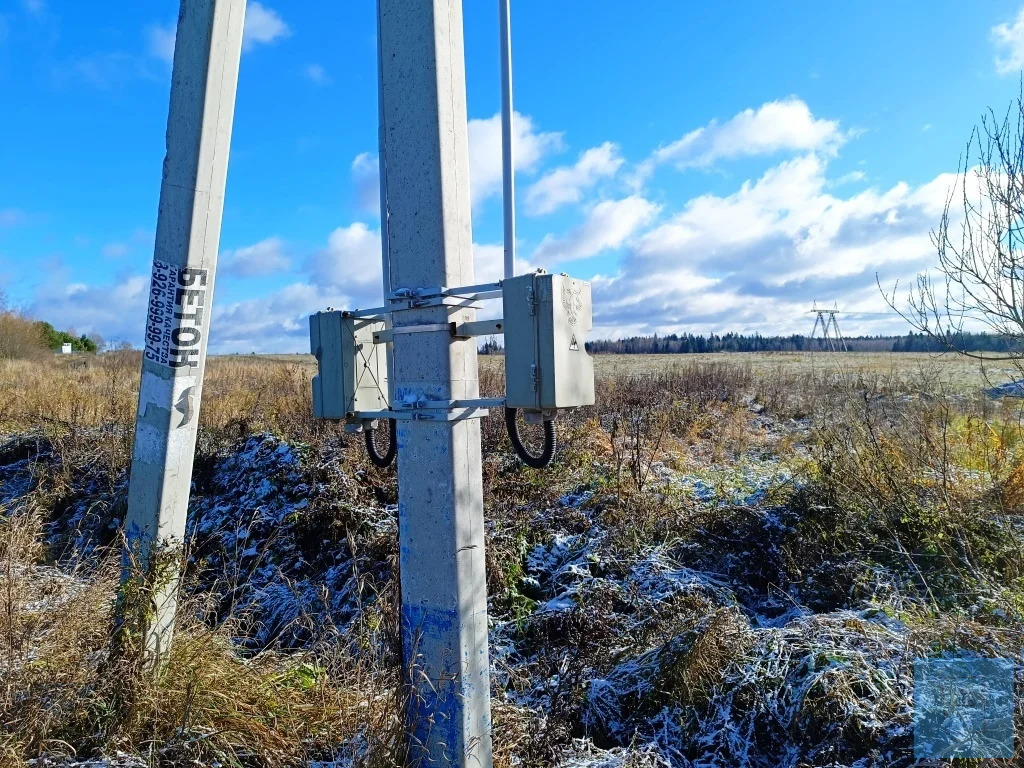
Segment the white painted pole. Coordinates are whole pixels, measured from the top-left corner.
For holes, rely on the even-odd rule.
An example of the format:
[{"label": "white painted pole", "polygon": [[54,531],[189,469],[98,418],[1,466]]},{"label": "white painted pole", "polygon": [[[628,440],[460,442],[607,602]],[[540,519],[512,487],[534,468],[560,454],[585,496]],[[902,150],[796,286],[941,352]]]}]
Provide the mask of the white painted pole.
[{"label": "white painted pole", "polygon": [[514,163],[513,131],[514,111],[512,75],[512,52],[510,6],[510,0],[499,0],[502,98],[502,140],[503,174],[504,236],[504,276],[508,278],[516,275],[515,257],[516,241]]},{"label": "white painted pole", "polygon": [[166,651],[172,639],[179,573],[194,455],[223,208],[246,4],[245,0],[182,0],[178,21],[162,181],[126,524],[125,580],[142,579],[146,605],[128,606],[122,593],[122,608],[139,612],[143,645],[156,658]]},{"label": "white painted pole", "polygon": [[[398,436],[400,556],[403,648],[411,693],[408,716],[412,764],[491,768],[487,612],[479,420],[399,420]],[[379,53],[382,87],[383,153],[388,212],[386,253],[390,255],[390,290],[472,285],[473,269],[462,0],[379,0]],[[398,401],[473,399],[479,396],[475,340],[456,340],[445,330],[394,335],[394,394]],[[392,312],[394,327],[472,321],[476,311],[437,306]]]}]

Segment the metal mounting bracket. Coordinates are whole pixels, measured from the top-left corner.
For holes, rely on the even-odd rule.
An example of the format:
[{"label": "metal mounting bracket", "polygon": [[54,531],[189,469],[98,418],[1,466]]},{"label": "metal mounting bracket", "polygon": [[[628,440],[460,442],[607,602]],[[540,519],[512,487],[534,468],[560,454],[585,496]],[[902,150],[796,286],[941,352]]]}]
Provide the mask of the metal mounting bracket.
[{"label": "metal mounting bracket", "polygon": [[477,398],[472,399],[438,400],[422,400],[396,403],[388,410],[355,413],[350,415],[350,419],[364,421],[382,419],[435,421],[457,421],[488,416],[490,407],[504,407],[505,402],[504,398]]},{"label": "metal mounting bracket", "polygon": [[391,313],[434,306],[445,306],[454,310],[472,308],[477,310],[480,306],[475,297],[443,296],[437,296],[423,299],[390,299],[389,306],[344,311],[342,316],[354,318],[386,319]]},{"label": "metal mounting bracket", "polygon": [[504,319],[497,319],[456,324],[455,322],[426,324],[407,326],[401,326],[373,333],[373,344],[393,343],[395,336],[406,334],[446,331],[455,339],[466,339],[479,336],[504,334]]},{"label": "metal mounting bracket", "polygon": [[484,418],[489,412],[486,408],[473,408],[462,408],[451,410],[426,410],[428,409],[366,412],[360,412],[357,417],[367,419],[388,419],[418,421],[459,421],[474,418]]},{"label": "metal mounting bracket", "polygon": [[395,303],[410,302],[415,308],[431,305],[433,299],[461,299],[475,302],[481,300],[500,297],[502,293],[501,282],[449,288],[441,287],[401,288],[391,293],[387,298],[388,303]]},{"label": "metal mounting bracket", "polygon": [[504,319],[497,319],[495,320],[489,320],[477,321],[460,324],[452,328],[452,336],[456,338],[466,338],[489,335],[498,335],[504,333]]}]

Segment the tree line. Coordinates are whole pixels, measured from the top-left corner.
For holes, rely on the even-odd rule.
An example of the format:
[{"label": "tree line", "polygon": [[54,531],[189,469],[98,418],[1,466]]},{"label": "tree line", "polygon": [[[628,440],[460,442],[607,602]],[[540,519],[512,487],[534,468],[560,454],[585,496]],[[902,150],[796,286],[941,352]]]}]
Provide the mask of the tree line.
[{"label": "tree line", "polygon": [[4,296],[0,292],[0,359],[33,359],[61,350],[64,344],[71,344],[73,352],[96,354],[103,345],[103,340],[97,335],[78,335],[73,331],[59,331],[48,322],[36,320],[20,312],[7,307]]},{"label": "tree line", "polygon": [[[612,340],[598,340],[587,342],[586,347],[591,354],[692,354],[722,352],[788,352],[821,351],[830,349],[829,343],[820,337],[814,338],[800,334],[781,336],[748,335],[727,333],[710,335],[680,334],[635,336]],[[960,332],[947,338],[940,338],[924,333],[911,332],[903,336],[857,336],[845,338],[847,350],[855,352],[942,352],[950,349],[1008,354],[1022,352],[1020,339],[992,334]],[[501,354],[503,347],[499,341],[491,336],[480,347],[481,354]]]}]

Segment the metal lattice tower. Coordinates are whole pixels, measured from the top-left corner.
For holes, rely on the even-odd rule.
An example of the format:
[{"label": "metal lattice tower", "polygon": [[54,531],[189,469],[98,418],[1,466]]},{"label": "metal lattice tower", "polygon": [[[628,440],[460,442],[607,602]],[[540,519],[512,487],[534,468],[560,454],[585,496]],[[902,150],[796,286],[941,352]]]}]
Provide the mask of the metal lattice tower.
[{"label": "metal lattice tower", "polygon": [[834,309],[820,309],[815,305],[811,312],[816,315],[814,326],[810,337],[812,341],[816,338],[819,324],[822,330],[822,339],[831,352],[848,352],[849,349],[838,323],[837,316],[840,312],[834,305]]}]

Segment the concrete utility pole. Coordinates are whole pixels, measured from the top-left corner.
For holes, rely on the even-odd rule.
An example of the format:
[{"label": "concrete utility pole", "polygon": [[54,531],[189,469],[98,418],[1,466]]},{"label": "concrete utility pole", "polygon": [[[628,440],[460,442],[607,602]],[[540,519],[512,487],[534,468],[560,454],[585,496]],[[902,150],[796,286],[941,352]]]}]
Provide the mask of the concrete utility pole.
[{"label": "concrete utility pole", "polygon": [[[413,690],[408,714],[413,764],[491,767],[487,614],[479,420],[455,421],[400,420],[398,431],[400,556],[404,655]],[[378,0],[383,169],[387,201],[382,211],[385,257],[390,257],[390,291],[472,285],[473,273],[462,0]],[[478,398],[476,341],[454,339],[443,323],[473,321],[476,310],[431,306],[392,312],[395,402]],[[445,330],[403,334],[402,327],[436,324]]]},{"label": "concrete utility pole", "polygon": [[152,657],[159,657],[169,646],[173,632],[180,561],[190,489],[219,242],[245,12],[246,0],[182,0],[178,20],[167,135],[167,152],[164,163],[131,475],[126,531],[125,586],[140,579],[145,605],[131,605],[122,593],[122,608],[140,612],[142,641]]}]

